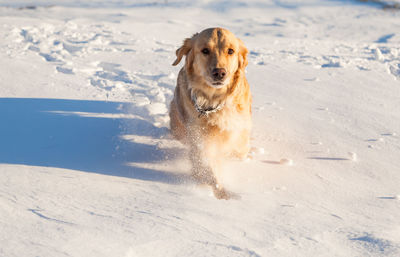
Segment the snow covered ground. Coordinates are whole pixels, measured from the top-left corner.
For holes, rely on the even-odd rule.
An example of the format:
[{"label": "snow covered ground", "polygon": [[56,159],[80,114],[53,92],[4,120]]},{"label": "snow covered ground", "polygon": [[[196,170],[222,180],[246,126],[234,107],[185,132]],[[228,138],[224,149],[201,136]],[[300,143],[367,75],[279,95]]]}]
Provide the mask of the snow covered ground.
[{"label": "snow covered ground", "polygon": [[[38,1],[0,1],[0,256],[120,256],[124,257],[167,256],[400,256],[400,12],[382,10],[376,5],[350,1],[287,0],[249,1],[128,1],[82,0]],[[240,194],[241,200],[216,200],[208,188],[199,186],[191,179],[185,149],[168,135],[168,104],[172,96],[179,67],[170,66],[183,39],[202,29],[217,26],[226,27],[243,40],[249,49],[247,75],[253,95],[253,133],[254,159],[248,162],[233,162],[224,170],[223,179],[228,188]],[[281,164],[280,159],[293,160],[293,165]]]}]

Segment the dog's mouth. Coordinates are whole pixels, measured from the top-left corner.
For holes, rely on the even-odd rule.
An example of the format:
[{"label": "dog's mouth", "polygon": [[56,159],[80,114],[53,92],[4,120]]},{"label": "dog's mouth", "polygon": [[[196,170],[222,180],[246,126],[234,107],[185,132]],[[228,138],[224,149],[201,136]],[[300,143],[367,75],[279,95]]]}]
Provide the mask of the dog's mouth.
[{"label": "dog's mouth", "polygon": [[227,80],[223,80],[225,81],[213,81],[209,83],[208,84],[213,87],[216,88],[221,88],[227,85],[227,83],[228,85]]}]

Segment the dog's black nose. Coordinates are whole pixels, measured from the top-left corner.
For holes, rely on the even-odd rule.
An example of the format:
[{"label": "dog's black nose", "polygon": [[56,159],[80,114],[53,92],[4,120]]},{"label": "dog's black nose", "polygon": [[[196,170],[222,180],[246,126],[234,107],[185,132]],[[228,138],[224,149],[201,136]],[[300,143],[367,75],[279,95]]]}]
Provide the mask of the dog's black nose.
[{"label": "dog's black nose", "polygon": [[221,80],[225,77],[226,73],[226,70],[223,68],[214,68],[212,71],[212,75],[215,81],[216,80]]}]

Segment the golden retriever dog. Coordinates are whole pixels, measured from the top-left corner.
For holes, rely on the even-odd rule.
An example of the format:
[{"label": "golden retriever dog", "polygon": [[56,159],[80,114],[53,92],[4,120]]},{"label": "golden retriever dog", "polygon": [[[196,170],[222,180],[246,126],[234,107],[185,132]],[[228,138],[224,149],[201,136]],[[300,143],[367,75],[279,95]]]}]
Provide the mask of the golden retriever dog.
[{"label": "golden retriever dog", "polygon": [[248,51],[241,40],[237,38],[228,30],[221,28],[209,28],[184,40],[183,44],[176,52],[177,57],[173,65],[177,65],[185,55],[185,64],[179,73],[173,99],[170,105],[170,125],[172,136],[189,146],[189,152],[192,165],[192,174],[197,181],[211,186],[217,199],[228,199],[234,196],[219,183],[219,177],[223,162],[228,158],[235,157],[245,159],[249,151],[249,145],[251,125],[251,97],[249,85],[245,77],[245,68],[247,64],[247,55]]}]

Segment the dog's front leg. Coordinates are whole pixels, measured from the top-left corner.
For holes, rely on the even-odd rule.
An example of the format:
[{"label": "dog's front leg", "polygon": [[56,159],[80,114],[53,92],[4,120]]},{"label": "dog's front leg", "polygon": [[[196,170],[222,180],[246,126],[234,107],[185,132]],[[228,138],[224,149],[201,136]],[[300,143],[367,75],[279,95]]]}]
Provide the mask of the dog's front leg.
[{"label": "dog's front leg", "polygon": [[[189,152],[192,165],[192,175],[199,183],[204,184],[211,186],[214,194],[217,199],[223,199],[227,200],[233,198],[240,198],[232,193],[226,190],[218,181],[217,175],[219,174],[222,168],[222,162],[223,158],[214,144],[212,140],[200,140],[202,141],[197,141],[192,144]],[[198,139],[201,137],[195,137]]]},{"label": "dog's front leg", "polygon": [[195,179],[200,183],[202,184],[206,184],[212,186],[216,184],[217,182],[216,177],[215,177],[212,169],[206,162],[202,153],[201,148],[196,144],[192,144],[189,154],[190,154],[190,158],[192,165],[192,174]]}]

